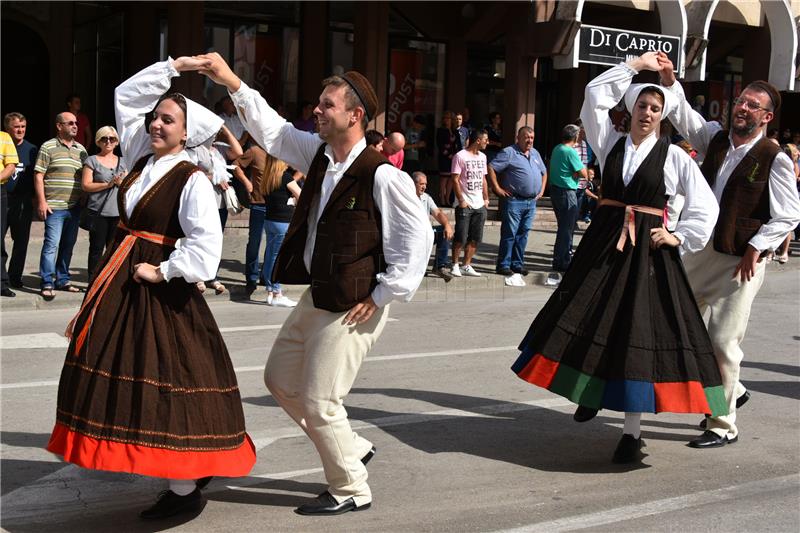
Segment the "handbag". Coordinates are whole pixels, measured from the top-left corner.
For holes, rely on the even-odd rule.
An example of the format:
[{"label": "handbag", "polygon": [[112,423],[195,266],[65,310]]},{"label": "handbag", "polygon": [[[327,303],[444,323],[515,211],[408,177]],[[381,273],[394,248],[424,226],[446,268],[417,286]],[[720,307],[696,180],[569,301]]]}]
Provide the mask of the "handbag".
[{"label": "handbag", "polygon": [[[103,210],[116,185],[113,185],[108,191],[98,211],[87,208],[89,193],[83,195],[81,196],[86,198],[86,202],[82,204],[82,209],[79,218],[79,227],[87,231],[92,231],[96,219],[99,217]],[[114,172],[114,176],[118,172],[120,160],[119,158]]]}]

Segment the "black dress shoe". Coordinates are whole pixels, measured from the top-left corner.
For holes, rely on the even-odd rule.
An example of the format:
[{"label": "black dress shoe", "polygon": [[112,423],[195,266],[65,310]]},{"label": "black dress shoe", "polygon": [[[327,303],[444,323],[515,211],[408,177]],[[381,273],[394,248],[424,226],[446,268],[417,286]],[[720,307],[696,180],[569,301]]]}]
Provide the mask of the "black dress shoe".
[{"label": "black dress shoe", "polygon": [[502,275],[507,277],[513,275],[514,271],[513,271],[509,268],[499,268],[495,270],[496,274]]},{"label": "black dress shoe", "polygon": [[515,273],[519,273],[522,277],[526,276],[530,273],[529,272],[527,269],[521,268],[514,268],[511,270]]},{"label": "black dress shoe", "polygon": [[599,410],[579,405],[574,413],[573,418],[576,422],[586,422],[594,418],[598,414]]},{"label": "black dress shoe", "polygon": [[5,287],[1,290],[0,291],[0,295],[6,297],[15,297],[16,295],[17,294],[7,287]]},{"label": "black dress shoe", "polygon": [[638,439],[629,434],[624,434],[619,442],[612,458],[612,462],[616,464],[626,464],[640,461],[642,458],[641,448],[643,444],[641,437]]},{"label": "black dress shoe", "polygon": [[[751,394],[746,390],[743,394],[738,397],[736,401],[736,408],[737,410],[749,401]],[[707,416],[700,422],[699,427],[704,430],[707,428],[707,420],[709,417],[709,415],[705,415]]]},{"label": "black dress shoe", "polygon": [[295,513],[303,515],[315,515],[320,516],[333,515],[337,515],[352,511],[359,511],[367,509],[371,506],[370,502],[359,507],[355,503],[352,497],[347,499],[338,504],[331,494],[326,491],[315,498],[312,502],[302,505],[295,509]]},{"label": "black dress shoe", "polygon": [[13,280],[9,280],[9,286],[12,288],[16,288],[18,289],[23,288],[23,282],[20,280],[15,280],[11,279]]},{"label": "black dress shoe", "polygon": [[377,447],[373,446],[372,447],[361,459],[362,464],[366,466],[376,453],[376,448]]},{"label": "black dress shoe", "polygon": [[701,436],[687,443],[689,447],[701,449],[721,447],[738,441],[738,436],[736,437],[730,438],[726,436],[720,436],[712,431],[707,429]]},{"label": "black dress shoe", "polygon": [[199,489],[195,489],[193,492],[185,496],[179,496],[170,490],[163,491],[159,496],[158,500],[154,505],[147,509],[140,512],[140,517],[144,519],[157,519],[166,518],[181,513],[201,510],[202,504],[202,497]]},{"label": "black dress shoe", "polygon": [[213,478],[213,476],[208,476],[196,480],[196,487],[201,490],[205,488],[210,482]]}]

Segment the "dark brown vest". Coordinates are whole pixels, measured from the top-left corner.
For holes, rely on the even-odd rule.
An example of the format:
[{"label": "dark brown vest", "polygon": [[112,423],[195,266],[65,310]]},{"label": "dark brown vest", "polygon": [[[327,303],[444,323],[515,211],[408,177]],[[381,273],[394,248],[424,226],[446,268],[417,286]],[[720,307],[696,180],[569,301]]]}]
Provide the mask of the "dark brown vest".
[{"label": "dark brown vest", "polygon": [[[714,232],[714,249],[719,252],[732,255],[743,256],[750,240],[771,217],[770,209],[769,176],[773,160],[781,149],[767,138],[762,138],[747,153],[742,160],[735,168],[726,184],[721,197],[719,217]],[[701,167],[701,171],[713,189],[717,174],[730,146],[728,130],[722,130],[715,135],[709,144],[705,159]]]},{"label": "dark brown vest", "polygon": [[310,274],[304,265],[303,254],[308,234],[308,216],[314,201],[318,200],[328,163],[323,143],[312,161],[300,198],[277,258],[272,274],[272,281],[289,284],[310,284],[315,307],[334,312],[346,311],[370,295],[377,284],[376,275],[387,269],[383,256],[381,215],[373,199],[374,174],[379,166],[389,161],[375,150],[365,149],[348,168],[334,189],[319,219]]}]

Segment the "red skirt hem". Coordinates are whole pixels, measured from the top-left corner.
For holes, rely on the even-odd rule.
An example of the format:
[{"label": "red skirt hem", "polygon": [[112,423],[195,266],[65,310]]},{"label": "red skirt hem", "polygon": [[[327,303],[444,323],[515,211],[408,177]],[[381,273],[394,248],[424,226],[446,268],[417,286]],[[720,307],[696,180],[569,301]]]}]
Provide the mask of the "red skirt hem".
[{"label": "red skirt hem", "polygon": [[247,475],[255,464],[256,454],[252,439],[245,433],[245,441],[237,448],[229,450],[201,451],[180,451],[148,446],[123,443],[90,437],[71,430],[63,424],[56,423],[46,450],[63,457],[65,461],[90,469],[117,472],[122,472],[169,479],[196,479],[208,476],[239,477]]}]

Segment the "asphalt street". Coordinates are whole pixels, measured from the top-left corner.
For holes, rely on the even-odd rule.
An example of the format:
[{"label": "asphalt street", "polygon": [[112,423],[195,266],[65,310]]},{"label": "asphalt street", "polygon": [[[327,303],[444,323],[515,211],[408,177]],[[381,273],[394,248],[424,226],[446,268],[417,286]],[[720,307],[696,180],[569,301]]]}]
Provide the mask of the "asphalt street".
[{"label": "asphalt street", "polygon": [[241,388],[248,430],[258,448],[258,462],[247,478],[214,480],[205,492],[207,501],[202,513],[157,523],[139,521],[137,515],[166,486],[162,481],[136,476],[88,471],[64,463],[44,450],[54,421],[57,384],[67,342],[60,336],[77,305],[3,308],[0,392],[2,409],[0,507],[3,530],[12,532],[199,531],[633,531],[796,531],[800,530],[800,261],[796,256],[786,265],[770,264],[766,282],[754,304],[744,348],[743,380],[753,397],[739,413],[740,438],[738,443],[715,450],[694,450],[684,444],[699,433],[697,415],[643,415],[646,458],[636,467],[613,465],[609,460],[621,433],[622,414],[605,411],[586,425],[573,423],[571,402],[521,381],[508,369],[517,356],[515,347],[552,291],[534,282],[523,288],[505,288],[499,275],[451,282],[428,278],[412,304],[393,304],[385,332],[365,362],[346,404],[354,429],[374,442],[378,453],[368,466],[374,502],[368,511],[323,518],[297,516],[292,509],[325,489],[320,462],[311,443],[274,402],[264,387],[262,375],[266,355],[288,310],[265,306],[262,289],[249,301],[218,297],[208,300],[228,345]]}]

